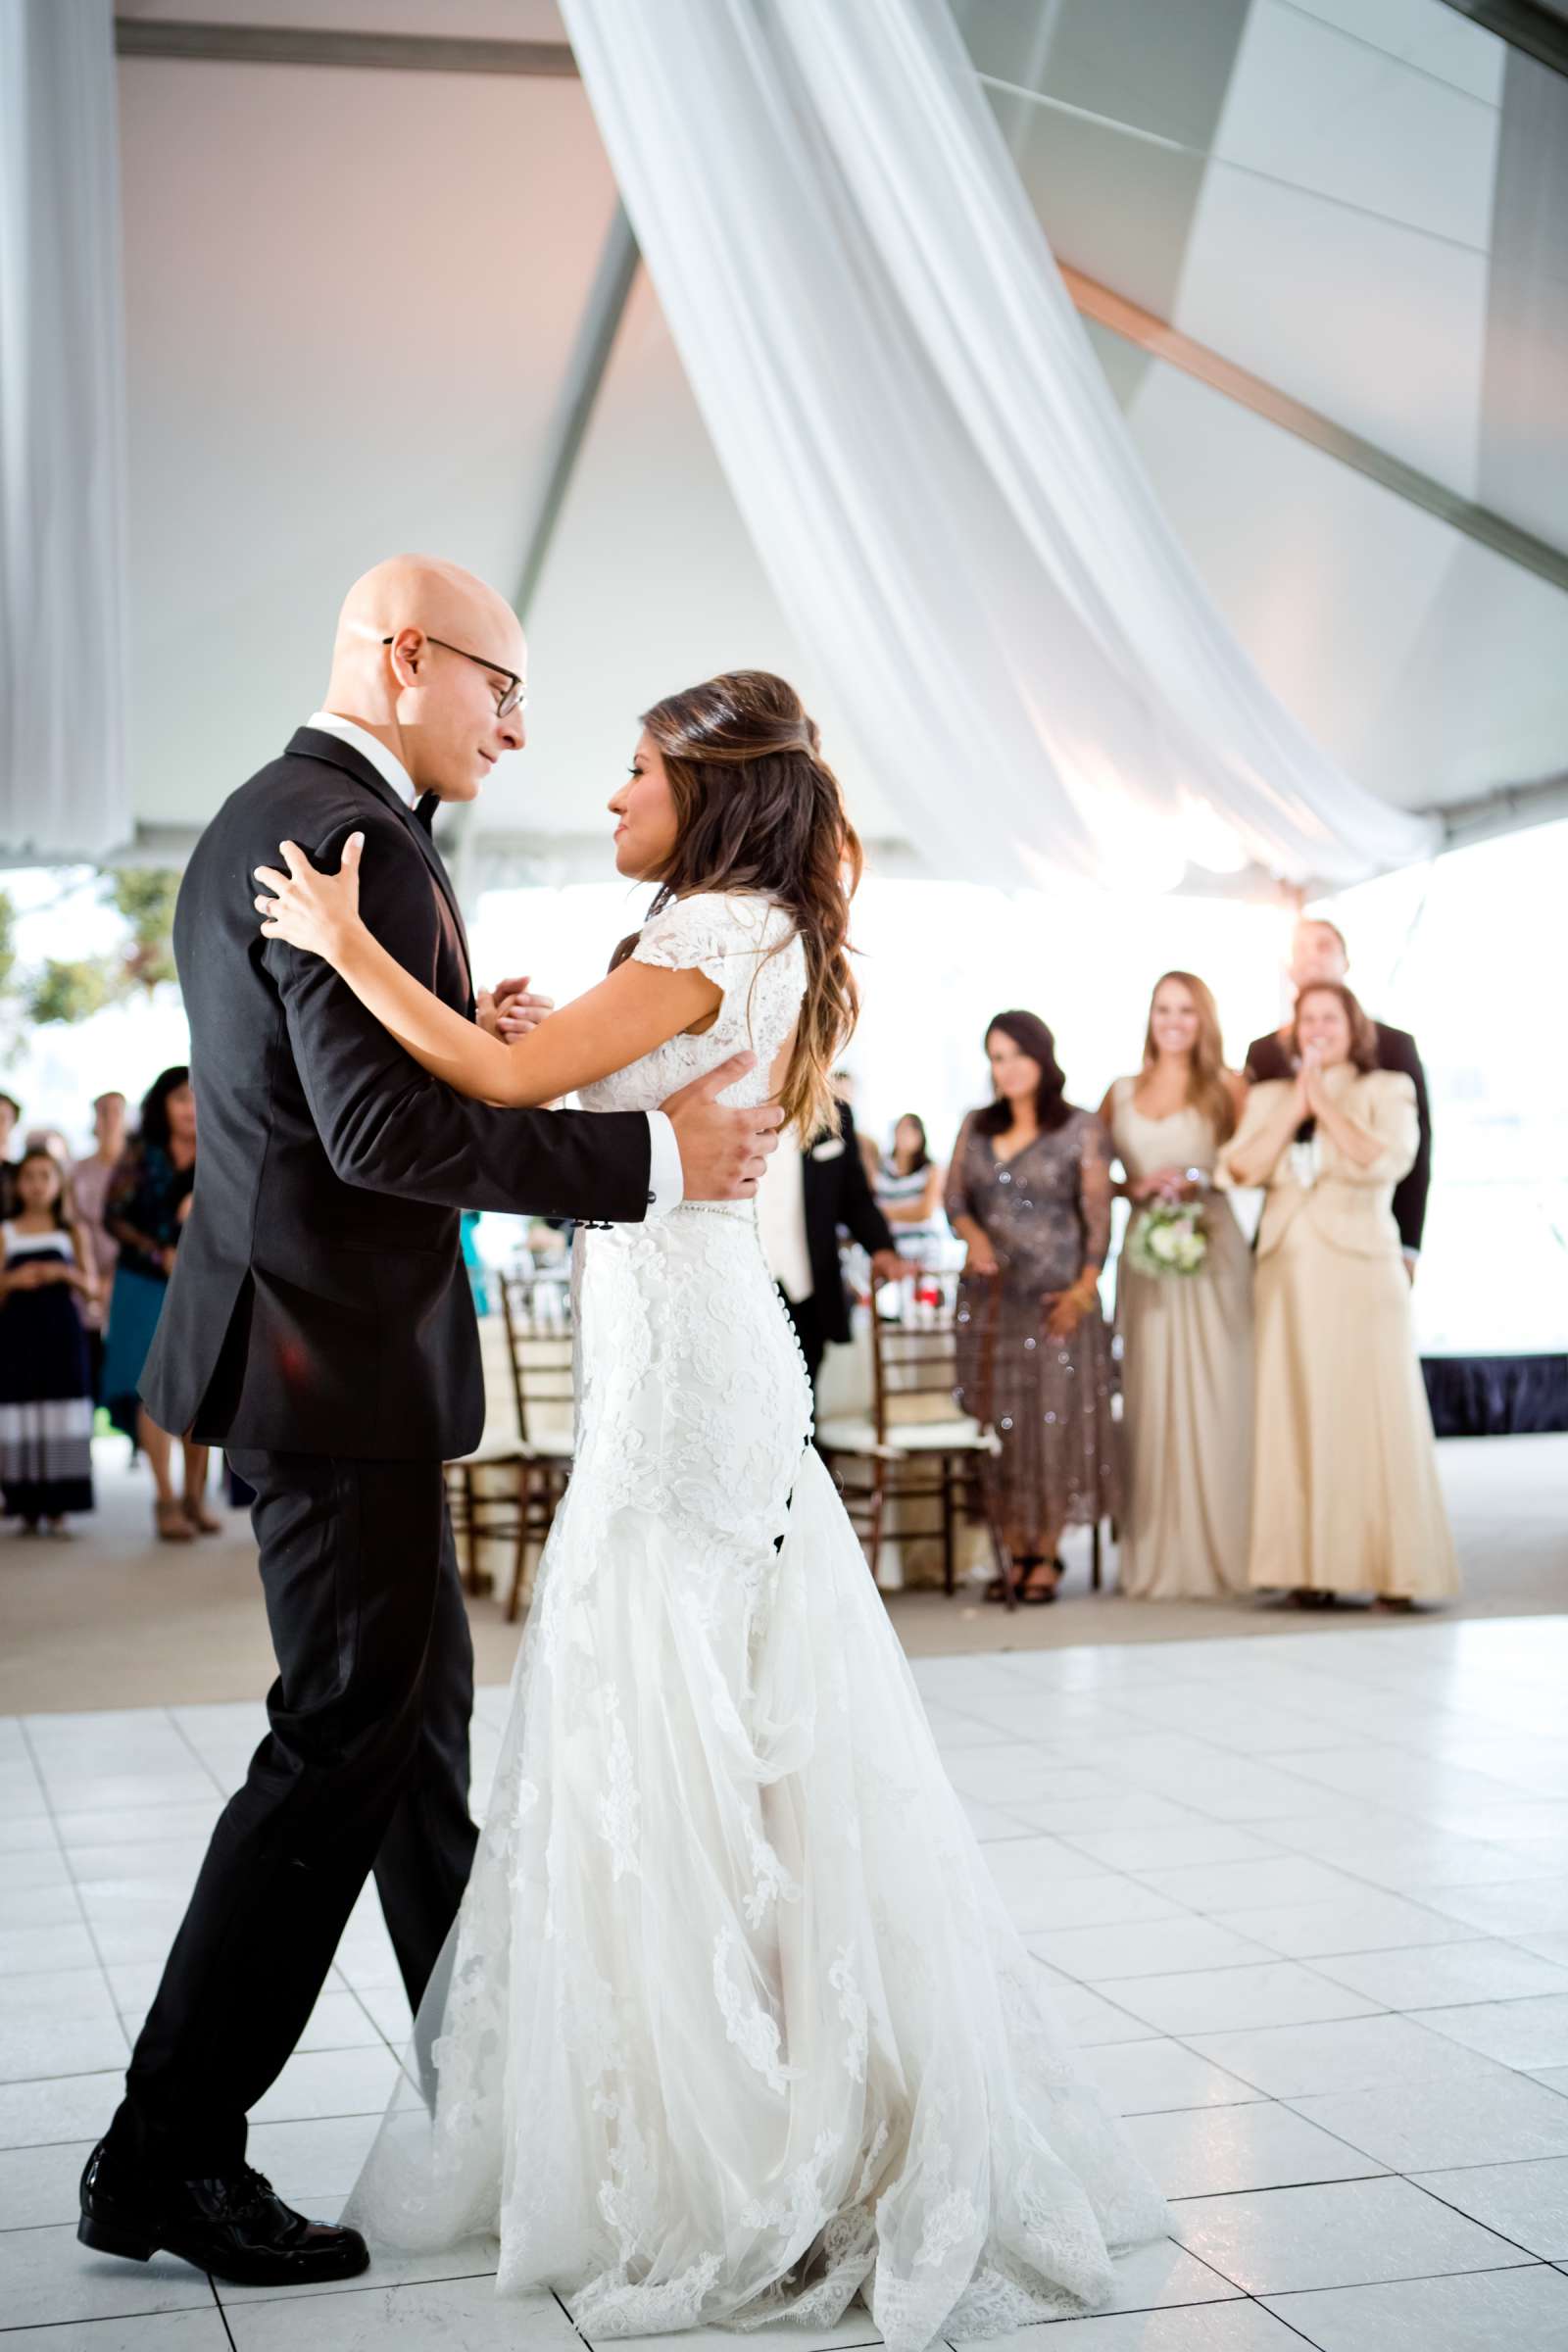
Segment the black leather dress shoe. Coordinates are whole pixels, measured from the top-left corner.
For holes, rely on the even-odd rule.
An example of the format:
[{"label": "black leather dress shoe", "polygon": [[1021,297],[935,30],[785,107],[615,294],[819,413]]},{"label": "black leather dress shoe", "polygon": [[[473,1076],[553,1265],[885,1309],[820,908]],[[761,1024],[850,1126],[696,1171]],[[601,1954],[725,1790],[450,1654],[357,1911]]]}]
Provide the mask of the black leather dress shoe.
[{"label": "black leather dress shoe", "polygon": [[369,2258],[365,2239],[354,2230],[310,2221],[286,2206],[264,2177],[247,2166],[219,2179],[191,2180],[156,2187],[128,2176],[102,2141],[88,2160],[81,2181],[78,2240],[96,2251],[143,2262],[158,2251],[169,2251],[224,2281],[249,2285],[308,2284],[353,2277],[367,2270]]}]

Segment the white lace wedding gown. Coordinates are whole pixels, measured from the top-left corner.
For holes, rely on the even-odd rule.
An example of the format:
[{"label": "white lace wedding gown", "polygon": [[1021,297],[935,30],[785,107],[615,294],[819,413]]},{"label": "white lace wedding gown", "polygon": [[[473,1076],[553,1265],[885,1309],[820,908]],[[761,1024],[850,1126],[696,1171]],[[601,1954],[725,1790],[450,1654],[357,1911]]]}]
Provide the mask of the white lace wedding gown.
[{"label": "white lace wedding gown", "polygon": [[[1164,2206],[1097,2094],[1080,2078],[940,1763],[908,1667],[828,1474],[808,1442],[810,1395],[794,1334],[764,1265],[752,1202],[585,1233],[578,1242],[579,1422],[575,1469],[540,1570],[487,1820],[461,1915],[417,2023],[411,2064],[347,2210],[374,2242],[427,2251],[480,2230],[500,2236],[499,2294],[556,2288],[588,2337],[791,2320],[827,2329],[860,2291],[893,2352],[917,2352],[939,2333],[982,2334],[1102,2304],[1113,2293],[1109,2249],[1162,2233]],[[708,973],[725,992],[718,1021],[584,1092],[590,1108],[647,1107],[750,1042],[759,1067],[729,1099],[760,1101],[803,998],[805,956],[784,912],[759,897],[703,894],[672,906],[643,930],[639,959]]]}]

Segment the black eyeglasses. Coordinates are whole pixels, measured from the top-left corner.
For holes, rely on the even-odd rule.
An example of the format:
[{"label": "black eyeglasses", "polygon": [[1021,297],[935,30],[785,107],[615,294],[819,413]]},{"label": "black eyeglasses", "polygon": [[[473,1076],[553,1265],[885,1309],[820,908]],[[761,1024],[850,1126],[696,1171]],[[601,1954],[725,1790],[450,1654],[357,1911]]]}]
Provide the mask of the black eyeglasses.
[{"label": "black eyeglasses", "polygon": [[[427,641],[454,653],[481,667],[510,681],[507,687],[498,691],[496,705],[496,716],[503,717],[526,708],[526,683],[514,673],[486,658],[474,655],[446,641],[435,638],[427,634]],[[380,641],[384,647],[394,644],[393,636],[386,636]]]}]

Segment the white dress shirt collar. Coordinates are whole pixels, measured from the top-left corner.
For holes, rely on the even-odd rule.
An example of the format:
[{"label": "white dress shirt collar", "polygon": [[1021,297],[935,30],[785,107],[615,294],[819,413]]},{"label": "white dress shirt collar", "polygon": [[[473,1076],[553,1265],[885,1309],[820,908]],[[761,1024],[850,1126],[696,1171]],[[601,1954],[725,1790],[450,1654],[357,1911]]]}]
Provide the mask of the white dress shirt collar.
[{"label": "white dress shirt collar", "polygon": [[413,780],[401,761],[372,734],[351,719],[329,711],[318,710],[305,722],[310,729],[333,735],[359,752],[409,808],[414,808],[419,796]]}]

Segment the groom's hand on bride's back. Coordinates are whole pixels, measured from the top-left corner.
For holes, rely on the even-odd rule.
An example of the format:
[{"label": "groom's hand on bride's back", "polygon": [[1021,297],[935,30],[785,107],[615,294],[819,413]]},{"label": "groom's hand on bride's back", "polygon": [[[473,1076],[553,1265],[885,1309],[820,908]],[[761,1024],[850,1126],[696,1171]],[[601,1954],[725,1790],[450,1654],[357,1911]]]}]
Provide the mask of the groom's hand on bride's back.
[{"label": "groom's hand on bride's back", "polygon": [[784,1112],[776,1105],[767,1104],[739,1109],[718,1103],[716,1097],[755,1067],[755,1054],[741,1052],[673,1095],[660,1106],[671,1120],[680,1152],[685,1199],[692,1200],[714,1200],[753,1197],[776,1145]]}]

